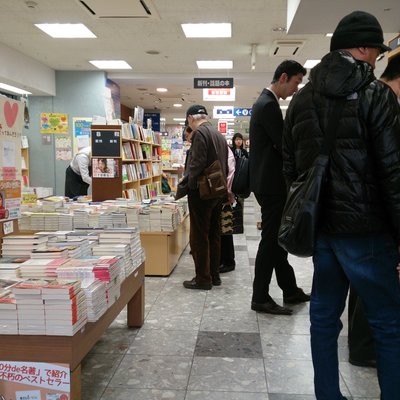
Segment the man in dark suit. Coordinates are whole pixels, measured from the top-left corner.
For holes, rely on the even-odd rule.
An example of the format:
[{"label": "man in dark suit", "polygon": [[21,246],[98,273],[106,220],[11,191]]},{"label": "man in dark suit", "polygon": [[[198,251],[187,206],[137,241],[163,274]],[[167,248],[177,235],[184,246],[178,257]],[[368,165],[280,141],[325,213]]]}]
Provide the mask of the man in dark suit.
[{"label": "man in dark suit", "polygon": [[280,64],[276,70],[270,87],[264,89],[253,106],[250,124],[250,187],[261,207],[262,221],[262,232],[255,263],[255,273],[251,308],[256,311],[274,314],[290,315],[293,310],[278,305],[269,294],[269,286],[274,268],[279,287],[282,289],[285,303],[292,304],[309,301],[310,297],[297,287],[294,272],[287,259],[288,253],[278,245],[277,237],[281,216],[286,198],[286,186],[282,172],[282,146],[283,118],[279,103],[280,98],[285,99],[297,92],[299,85],[307,71],[296,61],[287,60]]}]

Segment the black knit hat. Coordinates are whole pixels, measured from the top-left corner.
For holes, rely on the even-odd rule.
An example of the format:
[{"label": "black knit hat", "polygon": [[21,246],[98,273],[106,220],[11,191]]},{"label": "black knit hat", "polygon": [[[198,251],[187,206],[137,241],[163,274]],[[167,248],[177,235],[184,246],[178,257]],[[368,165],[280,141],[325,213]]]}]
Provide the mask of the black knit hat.
[{"label": "black knit hat", "polygon": [[384,45],[384,41],[382,28],[375,16],[363,11],[355,11],[342,18],[335,30],[331,39],[330,47],[330,51],[341,49],[347,49],[361,47],[379,48],[381,52],[392,50],[388,46]]}]

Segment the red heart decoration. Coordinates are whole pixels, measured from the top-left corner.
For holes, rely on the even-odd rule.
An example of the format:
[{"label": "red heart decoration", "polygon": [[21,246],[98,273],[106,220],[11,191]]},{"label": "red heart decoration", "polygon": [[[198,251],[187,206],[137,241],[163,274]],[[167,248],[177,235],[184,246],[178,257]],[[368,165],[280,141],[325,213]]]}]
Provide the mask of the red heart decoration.
[{"label": "red heart decoration", "polygon": [[18,105],[19,104],[15,103],[11,106],[10,102],[6,101],[4,107],[4,113],[7,125],[10,129],[14,124],[18,113]]}]

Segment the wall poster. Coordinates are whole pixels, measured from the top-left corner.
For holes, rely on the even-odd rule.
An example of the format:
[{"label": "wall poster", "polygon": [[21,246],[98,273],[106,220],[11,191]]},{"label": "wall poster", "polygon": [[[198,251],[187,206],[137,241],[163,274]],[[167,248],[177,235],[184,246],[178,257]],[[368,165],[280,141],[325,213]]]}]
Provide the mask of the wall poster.
[{"label": "wall poster", "polygon": [[76,154],[80,150],[85,147],[90,146],[90,131],[92,123],[92,118],[87,118],[81,117],[83,118],[73,118],[73,154]]},{"label": "wall poster", "polygon": [[118,167],[120,159],[116,158],[92,158],[92,174],[93,178],[115,178],[119,177],[119,169]]},{"label": "wall poster", "polygon": [[60,113],[40,113],[40,133],[45,134],[68,134],[68,114]]}]

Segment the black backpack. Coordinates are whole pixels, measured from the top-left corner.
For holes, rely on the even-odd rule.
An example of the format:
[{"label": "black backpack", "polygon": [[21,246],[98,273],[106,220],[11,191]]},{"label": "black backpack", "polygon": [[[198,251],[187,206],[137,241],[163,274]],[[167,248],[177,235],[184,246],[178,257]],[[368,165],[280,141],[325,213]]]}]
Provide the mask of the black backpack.
[{"label": "black backpack", "polygon": [[236,163],[234,176],[232,184],[232,192],[236,195],[242,198],[248,198],[251,192],[250,189],[249,165],[249,159],[245,157],[236,158]]}]

